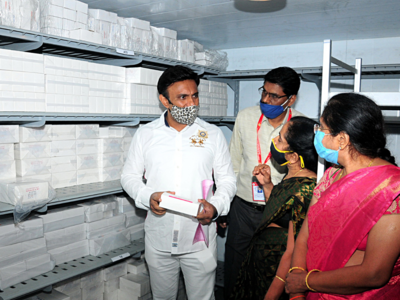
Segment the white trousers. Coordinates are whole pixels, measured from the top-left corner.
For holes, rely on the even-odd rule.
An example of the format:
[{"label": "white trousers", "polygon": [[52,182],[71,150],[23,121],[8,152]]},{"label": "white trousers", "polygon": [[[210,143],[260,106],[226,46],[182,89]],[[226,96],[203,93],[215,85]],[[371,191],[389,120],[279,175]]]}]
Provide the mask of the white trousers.
[{"label": "white trousers", "polygon": [[146,241],[145,244],[145,258],[149,268],[151,287],[153,296],[153,300],[175,300],[177,296],[180,270],[181,269],[183,273],[188,300],[214,300],[215,271],[217,266],[217,260],[216,245],[215,241],[211,242],[208,249],[197,252],[179,255],[173,255],[168,252],[162,252],[155,249]]}]

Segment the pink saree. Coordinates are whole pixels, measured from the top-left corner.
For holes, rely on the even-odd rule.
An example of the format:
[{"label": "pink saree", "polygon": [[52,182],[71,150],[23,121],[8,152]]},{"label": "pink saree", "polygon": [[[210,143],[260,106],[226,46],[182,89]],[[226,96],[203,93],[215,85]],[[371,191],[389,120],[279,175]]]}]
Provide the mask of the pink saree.
[{"label": "pink saree", "polygon": [[[308,241],[307,266],[308,270],[316,269],[327,271],[343,268],[362,241],[400,193],[400,168],[391,165],[389,166],[379,166],[361,169],[350,174],[329,186],[322,194],[318,202],[310,208],[308,215],[309,236]],[[395,264],[390,281],[384,287],[353,295],[338,295],[308,292],[307,300],[328,299],[400,299],[400,258]]]}]

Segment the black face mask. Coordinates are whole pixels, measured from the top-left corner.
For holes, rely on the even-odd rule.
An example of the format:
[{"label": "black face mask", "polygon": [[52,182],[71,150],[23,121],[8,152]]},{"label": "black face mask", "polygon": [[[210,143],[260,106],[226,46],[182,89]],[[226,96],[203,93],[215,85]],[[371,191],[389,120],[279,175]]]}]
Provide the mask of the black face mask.
[{"label": "black face mask", "polygon": [[277,163],[282,166],[283,166],[289,163],[289,161],[287,161],[285,157],[285,153],[290,153],[293,151],[283,151],[278,149],[275,144],[274,140],[272,140],[270,147],[270,151],[272,156]]}]

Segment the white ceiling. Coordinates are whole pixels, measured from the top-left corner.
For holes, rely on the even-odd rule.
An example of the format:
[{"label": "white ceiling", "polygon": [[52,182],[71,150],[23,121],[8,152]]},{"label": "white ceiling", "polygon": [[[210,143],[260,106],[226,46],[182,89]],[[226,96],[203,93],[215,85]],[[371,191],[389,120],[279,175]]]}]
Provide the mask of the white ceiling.
[{"label": "white ceiling", "polygon": [[215,49],[223,49],[303,43],[320,42],[325,39],[344,40],[391,37],[400,36],[400,0],[272,0],[265,2],[242,0],[79,0],[89,4],[89,8],[99,8],[118,13],[122,17],[134,17],[149,21],[153,26],[170,28],[178,31],[178,39],[190,39],[198,41],[208,48]]}]

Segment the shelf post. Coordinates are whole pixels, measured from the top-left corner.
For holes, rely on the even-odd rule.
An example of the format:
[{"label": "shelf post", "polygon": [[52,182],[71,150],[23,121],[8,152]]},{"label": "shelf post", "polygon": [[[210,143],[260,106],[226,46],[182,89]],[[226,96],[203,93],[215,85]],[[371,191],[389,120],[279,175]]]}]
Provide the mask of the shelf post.
[{"label": "shelf post", "polygon": [[357,58],[355,63],[355,67],[357,71],[355,74],[354,79],[354,92],[355,92],[359,93],[361,90],[361,82],[362,64],[362,60],[361,58]]}]

